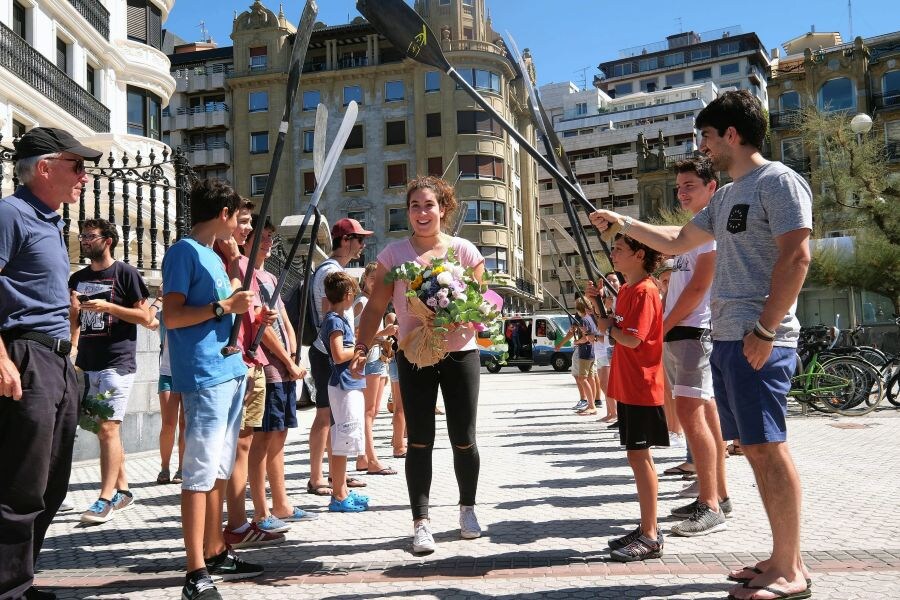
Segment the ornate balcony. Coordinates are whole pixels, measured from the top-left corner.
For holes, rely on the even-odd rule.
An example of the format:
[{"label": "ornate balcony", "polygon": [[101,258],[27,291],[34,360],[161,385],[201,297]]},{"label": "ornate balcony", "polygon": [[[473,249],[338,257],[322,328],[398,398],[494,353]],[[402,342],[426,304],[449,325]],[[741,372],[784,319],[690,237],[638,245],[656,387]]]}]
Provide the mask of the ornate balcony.
[{"label": "ornate balcony", "polygon": [[109,40],[109,21],[110,15],[108,10],[103,6],[99,0],[68,0],[78,13],[82,15],[105,39]]},{"label": "ornate balcony", "polygon": [[39,93],[45,96],[96,132],[110,132],[110,110],[93,96],[80,86],[65,73],[6,26],[0,22],[0,65],[16,75]]}]

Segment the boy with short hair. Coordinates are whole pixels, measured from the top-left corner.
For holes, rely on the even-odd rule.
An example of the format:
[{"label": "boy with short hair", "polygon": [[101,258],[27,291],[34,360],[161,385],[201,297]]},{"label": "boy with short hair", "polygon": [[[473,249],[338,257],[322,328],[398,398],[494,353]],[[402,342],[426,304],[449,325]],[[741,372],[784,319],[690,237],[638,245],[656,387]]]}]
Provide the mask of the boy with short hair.
[{"label": "boy with short hair", "polygon": [[[634,473],[641,513],[640,525],[631,533],[609,541],[612,559],[623,562],[639,561],[662,556],[664,541],[657,522],[657,476],[650,447],[669,445],[668,429],[664,412],[662,354],[663,346],[662,323],[662,307],[659,290],[650,275],[655,270],[660,258],[660,253],[628,237],[619,235],[616,239],[611,253],[614,267],[625,276],[626,284],[620,288],[613,318],[598,319],[598,328],[614,341],[617,348],[612,360],[608,394],[618,399],[618,422],[620,441],[626,448],[629,463]],[[597,294],[599,289],[591,287],[588,293]]]},{"label": "boy with short hair", "polygon": [[328,394],[332,417],[331,438],[332,457],[330,465],[333,494],[328,509],[333,512],[362,512],[368,508],[368,497],[348,490],[346,474],[347,457],[354,457],[364,453],[364,396],[365,380],[353,378],[350,369],[350,362],[354,355],[355,336],[353,330],[343,313],[351,306],[358,291],[357,283],[344,271],[336,271],[327,275],[324,280],[325,295],[332,308],[324,317],[319,335],[328,353],[331,370],[328,388]]}]

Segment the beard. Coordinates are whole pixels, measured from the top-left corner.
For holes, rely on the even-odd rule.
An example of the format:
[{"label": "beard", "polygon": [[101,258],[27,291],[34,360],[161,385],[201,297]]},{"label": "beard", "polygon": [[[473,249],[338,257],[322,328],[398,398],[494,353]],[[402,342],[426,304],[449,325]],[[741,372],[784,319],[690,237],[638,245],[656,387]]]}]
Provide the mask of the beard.
[{"label": "beard", "polygon": [[90,260],[98,260],[104,257],[104,249],[101,245],[99,248],[93,245],[83,249],[83,255]]}]

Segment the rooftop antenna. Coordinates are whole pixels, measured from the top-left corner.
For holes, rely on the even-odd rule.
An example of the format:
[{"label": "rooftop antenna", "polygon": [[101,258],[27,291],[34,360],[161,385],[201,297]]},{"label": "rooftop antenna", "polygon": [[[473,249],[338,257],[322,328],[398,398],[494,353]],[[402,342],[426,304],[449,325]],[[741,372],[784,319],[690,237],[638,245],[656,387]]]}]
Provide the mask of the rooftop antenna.
[{"label": "rooftop antenna", "polygon": [[681,17],[677,17],[675,20],[678,22],[679,32],[679,33],[683,33],[683,24],[682,19]]},{"label": "rooftop antenna", "polygon": [[213,41],[206,26],[205,20],[201,20],[198,26],[200,29],[201,41],[207,43],[212,43]]},{"label": "rooftop antenna", "polygon": [[594,68],[593,66],[588,66],[581,68],[574,71],[576,73],[581,73],[581,85],[580,89],[583,91],[587,89],[586,80],[586,72]]},{"label": "rooftop antenna", "polygon": [[852,0],[848,0],[847,6],[848,8],[849,32],[849,36],[850,40],[853,40],[853,29],[852,6]]}]

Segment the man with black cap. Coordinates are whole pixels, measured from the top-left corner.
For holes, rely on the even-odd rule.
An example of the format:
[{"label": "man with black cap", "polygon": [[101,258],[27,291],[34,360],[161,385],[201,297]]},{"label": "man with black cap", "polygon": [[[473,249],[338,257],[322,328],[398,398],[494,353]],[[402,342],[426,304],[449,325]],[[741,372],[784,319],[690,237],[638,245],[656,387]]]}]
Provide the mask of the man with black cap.
[{"label": "man with black cap", "polygon": [[75,370],[70,360],[69,295],[69,255],[62,235],[63,221],[57,212],[61,205],[76,203],[88,179],[84,165],[85,160],[97,161],[103,153],[82,145],[68,132],[53,128],[33,128],[16,143],[16,175],[21,184],[13,194],[0,200],[0,399],[0,581],[0,599],[34,599],[55,598],[54,594],[33,588],[34,566],[48,527],[67,493],[78,410],[78,392]]},{"label": "man with black cap", "polygon": [[[324,477],[323,462],[331,421],[331,413],[328,398],[328,383],[331,373],[328,355],[322,342],[318,338],[309,351],[310,370],[316,389],[316,415],[310,430],[309,440],[310,454],[310,476],[306,491],[312,494],[330,496],[333,491]],[[344,218],[337,221],[332,228],[332,252],[329,258],[321,263],[314,273],[311,283],[313,314],[313,323],[320,327],[324,316],[330,309],[330,303],[325,295],[324,282],[326,275],[344,269],[351,261],[359,259],[365,247],[365,239],[374,232],[364,229],[356,219]],[[349,308],[344,315],[352,327],[354,322],[353,310]],[[354,479],[348,484],[352,487],[362,487],[366,485]]]}]

